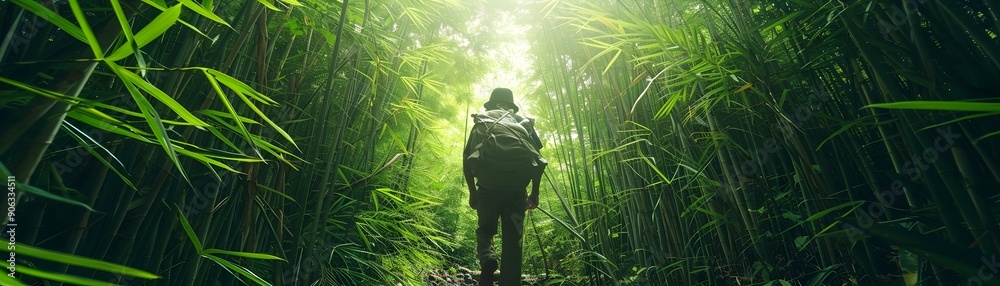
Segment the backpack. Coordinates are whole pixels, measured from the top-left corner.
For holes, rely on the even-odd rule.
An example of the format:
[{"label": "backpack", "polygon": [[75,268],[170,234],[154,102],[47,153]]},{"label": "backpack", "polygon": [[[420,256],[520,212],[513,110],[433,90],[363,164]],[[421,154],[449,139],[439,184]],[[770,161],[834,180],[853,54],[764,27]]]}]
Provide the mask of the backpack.
[{"label": "backpack", "polygon": [[475,124],[472,130],[473,134],[478,134],[482,140],[474,147],[474,151],[466,158],[467,162],[473,166],[475,176],[479,179],[481,184],[503,185],[516,187],[522,183],[526,184],[531,174],[543,170],[547,163],[540,154],[537,147],[532,142],[528,128],[532,128],[530,121],[509,111],[503,110],[490,110],[483,113],[473,114]]}]

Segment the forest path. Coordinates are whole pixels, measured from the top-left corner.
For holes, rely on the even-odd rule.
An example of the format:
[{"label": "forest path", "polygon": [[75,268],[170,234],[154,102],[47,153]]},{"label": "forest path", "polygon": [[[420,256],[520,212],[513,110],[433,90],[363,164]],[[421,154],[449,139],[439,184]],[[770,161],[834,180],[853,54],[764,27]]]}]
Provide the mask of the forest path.
[{"label": "forest path", "polygon": [[[481,271],[476,271],[463,267],[448,269],[439,269],[431,271],[424,277],[424,283],[429,286],[478,286],[477,282]],[[521,286],[538,286],[542,285],[546,282],[542,276],[526,275],[522,275]]]}]

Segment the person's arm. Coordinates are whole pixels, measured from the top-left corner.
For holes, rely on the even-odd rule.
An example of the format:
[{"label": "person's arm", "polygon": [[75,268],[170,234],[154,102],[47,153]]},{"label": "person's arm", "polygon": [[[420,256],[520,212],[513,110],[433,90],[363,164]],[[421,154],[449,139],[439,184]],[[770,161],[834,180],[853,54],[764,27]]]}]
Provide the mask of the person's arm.
[{"label": "person's arm", "polygon": [[531,180],[531,192],[528,196],[526,200],[526,209],[533,209],[537,207],[539,203],[539,188],[540,182],[543,172],[539,172],[529,180]]},{"label": "person's arm", "polygon": [[470,193],[469,198],[469,205],[474,209],[478,209],[478,191],[476,187],[473,172],[470,165],[463,160],[463,171],[466,182]]},{"label": "person's arm", "polygon": [[469,204],[471,208],[476,209],[478,208],[478,191],[475,182],[475,178],[473,169],[471,164],[467,160],[468,156],[472,153],[472,147],[473,141],[476,136],[474,134],[469,137],[465,149],[463,152],[463,173],[470,193],[469,196]]},{"label": "person's arm", "polygon": [[[533,209],[537,207],[539,203],[539,188],[541,183],[540,181],[547,163],[543,158],[538,158],[541,162],[540,170],[530,178],[531,182],[531,191],[526,200],[527,209]],[[531,138],[531,143],[539,152],[543,145],[534,127],[535,123],[533,118],[527,118],[526,128],[528,131]]]},{"label": "person's arm", "polygon": [[527,121],[526,128],[528,131],[530,137],[531,143],[537,150],[541,150],[543,147],[543,143],[542,143],[538,134],[534,127],[535,122],[533,118],[527,118]]}]

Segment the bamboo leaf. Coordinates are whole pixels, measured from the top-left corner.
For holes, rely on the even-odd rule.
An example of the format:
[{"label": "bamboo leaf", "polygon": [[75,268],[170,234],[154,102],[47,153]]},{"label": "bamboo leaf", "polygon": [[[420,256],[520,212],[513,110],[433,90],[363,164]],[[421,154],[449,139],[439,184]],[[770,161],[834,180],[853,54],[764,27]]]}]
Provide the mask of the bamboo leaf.
[{"label": "bamboo leaf", "polygon": [[155,144],[157,143],[145,136],[153,136],[132,126],[116,120],[108,120],[101,115],[106,115],[96,111],[83,108],[74,108],[69,111],[68,116],[83,123],[108,132],[146,143]]},{"label": "bamboo leaf", "polygon": [[952,111],[975,112],[1000,112],[1000,103],[967,102],[961,101],[907,101],[905,102],[900,102],[871,104],[864,107],[867,108],[900,109],[925,110]]},{"label": "bamboo leaf", "polygon": [[233,90],[248,95],[258,101],[270,105],[278,104],[277,102],[255,90],[251,87],[243,82],[224,73],[213,69],[204,69],[209,73],[215,77],[220,83]]},{"label": "bamboo leaf", "polygon": [[232,271],[234,271],[238,274],[249,279],[258,285],[263,285],[270,286],[271,284],[258,276],[249,270],[243,267],[230,262],[218,257],[210,255],[201,255],[204,257],[215,262],[220,265]]},{"label": "bamboo leaf", "polygon": [[218,128],[211,126],[205,128],[211,133],[218,139],[231,148],[239,154],[242,155],[246,155],[242,152],[241,148],[238,147],[230,140],[224,135],[220,132]]},{"label": "bamboo leaf", "polygon": [[667,184],[669,184],[673,181],[669,178],[658,168],[653,160],[649,160],[651,158],[644,155],[639,156],[657,175],[661,180],[661,182],[663,182]]},{"label": "bamboo leaf", "polygon": [[196,13],[213,21],[224,25],[232,30],[232,26],[224,20],[212,12],[206,9],[202,6],[196,3],[191,0],[179,0],[179,3],[190,9]]},{"label": "bamboo leaf", "polygon": [[76,19],[79,24],[87,43],[91,49],[96,59],[100,60],[104,58],[103,50],[100,43],[94,34],[79,4],[79,0],[69,0],[69,4]]},{"label": "bamboo leaf", "polygon": [[203,246],[198,237],[195,233],[193,229],[186,218],[183,212],[178,207],[178,219],[181,223],[182,227],[190,240],[194,246],[198,254],[203,254],[204,252]]},{"label": "bamboo leaf", "polygon": [[[227,113],[214,110],[207,109],[205,110],[200,110],[196,112],[207,115],[211,117],[221,118],[225,118],[230,120],[234,119],[231,113]],[[261,123],[252,119],[242,116],[238,116],[239,120],[245,123],[252,124],[259,124]]]},{"label": "bamboo leaf", "polygon": [[2,82],[10,85],[30,92],[44,97],[55,99],[68,104],[75,105],[80,103],[81,99],[73,97],[70,97],[60,93],[40,88],[24,83],[10,79],[2,77],[0,77],[0,82]]},{"label": "bamboo leaf", "polygon": [[830,213],[837,210],[849,207],[853,207],[851,212],[865,202],[863,201],[853,201],[845,203],[823,210],[812,215],[805,220],[807,222],[817,220],[824,217]]},{"label": "bamboo leaf", "polygon": [[149,94],[172,110],[187,122],[199,129],[204,130],[204,127],[209,125],[195,116],[188,110],[175,100],[157,87],[130,71],[125,71],[120,74],[125,76],[132,84]]},{"label": "bamboo leaf", "polygon": [[654,119],[658,119],[663,118],[669,114],[677,104],[680,99],[683,95],[679,93],[674,93],[676,94],[669,95],[669,98],[667,102],[661,106],[660,110],[654,115]]},{"label": "bamboo leaf", "polygon": [[[26,183],[16,183],[16,189],[44,198],[50,199],[59,202],[82,207],[92,212],[98,212],[95,210],[85,203],[74,200],[63,196],[57,195],[30,185]],[[0,175],[5,178],[9,178],[12,174],[3,163],[0,163]]]},{"label": "bamboo leaf", "polygon": [[282,10],[275,6],[274,5],[271,0],[256,0],[260,3],[269,9],[276,11],[280,11]]},{"label": "bamboo leaf", "polygon": [[572,233],[575,237],[581,241],[581,242],[586,243],[587,241],[576,229],[572,227],[562,220],[556,217],[546,210],[539,206],[539,207],[536,208],[557,222],[558,224],[566,229]]},{"label": "bamboo leaf", "polygon": [[[217,97],[223,104],[227,110],[234,118],[238,118],[239,116],[227,97],[225,93],[214,76],[206,70],[202,70],[215,92]],[[241,120],[233,120],[236,124],[237,129],[247,142],[252,143],[253,141],[252,137]],[[263,159],[256,145],[251,145],[258,156]]]},{"label": "bamboo leaf", "polygon": [[[77,143],[104,165],[118,175],[128,186],[134,190],[138,190],[129,179],[119,168],[125,169],[124,165],[115,155],[84,132],[77,128],[68,121],[64,121],[61,127],[70,134],[70,137],[74,139]],[[113,165],[107,161],[104,157],[96,152],[90,145],[92,143],[96,145],[104,151],[113,159],[118,163],[118,166]],[[85,142],[81,136],[86,138],[91,142]]]},{"label": "bamboo leaf", "polygon": [[97,280],[75,276],[54,272],[40,270],[25,266],[19,265],[16,270],[24,275],[45,279],[48,280],[68,283],[74,285],[99,286],[118,286],[116,284]]},{"label": "bamboo leaf", "polygon": [[773,281],[772,281],[767,285],[772,286],[776,285],[787,286],[791,286],[791,285],[788,281],[781,279]]},{"label": "bamboo leaf", "polygon": [[840,221],[834,221],[834,222],[815,234],[815,235],[809,238],[806,242],[800,245],[797,241],[797,248],[800,252],[814,240],[818,238],[826,236],[841,235],[848,235],[846,230],[837,231],[829,232],[831,230],[835,228],[835,226],[841,225]]},{"label": "bamboo leaf", "polygon": [[[127,46],[136,51],[140,51],[135,41],[135,37],[133,34],[132,29],[128,21],[119,1],[117,0],[111,0],[112,7],[115,13],[116,18],[121,26],[127,42],[122,46]],[[147,66],[141,52],[137,52],[135,57],[142,76],[146,76],[146,70]]]},{"label": "bamboo leaf", "polygon": [[989,113],[980,113],[969,115],[954,119],[939,123],[927,126],[920,129],[922,131],[933,129],[946,125],[956,123],[963,121],[968,120],[985,117],[1000,115],[1000,112],[993,112]]},{"label": "bamboo leaf", "polygon": [[8,275],[0,275],[0,285],[21,286],[27,286],[29,285],[15,278],[7,276]]},{"label": "bamboo leaf", "polygon": [[602,72],[602,74],[606,74],[609,69],[610,69],[620,56],[621,55],[623,51],[619,49],[608,63],[605,68]]},{"label": "bamboo leaf", "polygon": [[859,119],[855,120],[843,125],[841,128],[834,132],[829,136],[822,141],[818,145],[815,149],[815,151],[818,151],[830,140],[844,132],[845,132],[858,125],[864,122],[864,117]]},{"label": "bamboo leaf", "polygon": [[[121,265],[90,258],[79,256],[38,248],[20,243],[18,243],[12,251],[17,254],[60,263],[73,266],[119,274],[146,279],[157,279],[161,277],[154,274],[141,270]],[[1,249],[5,252],[11,252],[7,247]],[[20,272],[23,266],[18,266],[17,270]]]},{"label": "bamboo leaf", "polygon": [[[258,93],[248,86],[220,72],[212,70],[205,69],[206,76],[214,75],[221,79],[231,83],[233,85],[228,85],[242,101],[256,113],[264,121],[297,149],[300,149],[292,137],[275,123],[255,105],[247,96],[247,94],[253,95],[255,94],[262,98],[260,100],[269,99]],[[238,116],[235,112],[231,112],[234,116]],[[212,85],[218,87],[217,82]],[[217,91],[221,91],[221,88],[217,88]],[[243,124],[238,122],[238,126]],[[213,77],[213,82],[215,78]]]},{"label": "bamboo leaf", "polygon": [[284,261],[284,259],[279,257],[268,254],[256,253],[243,252],[231,251],[216,249],[207,249],[201,254],[220,254],[236,256],[255,259],[276,260],[280,260]]},{"label": "bamboo leaf", "polygon": [[752,83],[750,83],[748,82],[733,92],[734,94],[743,92],[752,87]]},{"label": "bamboo leaf", "polygon": [[131,74],[133,78],[138,78],[135,74],[117,65],[110,61],[104,61],[122,80],[123,84],[139,107],[158,142],[165,151],[169,158],[178,170],[186,182],[191,183],[180,162],[173,145],[168,136],[158,113],[148,100],[144,97],[130,80],[126,74]]},{"label": "bamboo leaf", "polygon": [[234,173],[241,174],[243,173],[217,160],[215,160],[204,155],[199,153],[187,150],[181,149],[176,150],[178,153],[194,159],[200,162],[205,163],[222,168],[228,171]]},{"label": "bamboo leaf", "polygon": [[695,210],[709,215],[719,220],[724,220],[726,219],[724,215],[718,213],[710,210],[699,207],[696,207]]},{"label": "bamboo leaf", "polygon": [[[165,2],[162,0],[141,0],[143,3],[147,4],[156,9],[161,11],[165,11],[168,9]],[[187,27],[191,30],[200,35],[206,38],[211,38],[193,25],[183,20],[179,19],[178,22]],[[211,41],[215,41],[218,37],[217,35],[216,38],[212,38]]]},{"label": "bamboo leaf", "polygon": [[833,273],[836,268],[840,268],[841,264],[834,264],[824,268],[812,278],[806,286],[816,286],[827,285],[823,283],[828,276]]},{"label": "bamboo leaf", "polygon": [[972,141],[974,143],[972,144],[977,144],[982,140],[991,137],[995,136],[1000,135],[1000,130],[992,132],[991,132],[982,136],[978,137]]},{"label": "bamboo leaf", "polygon": [[[141,58],[141,54],[136,51],[158,38],[177,22],[179,18],[181,10],[181,5],[175,5],[162,12],[156,17],[133,37],[129,39],[129,44],[123,45],[117,49],[108,56],[106,60],[115,61],[123,59],[130,55],[135,54],[137,58]],[[131,30],[127,30],[126,34],[131,34]],[[125,21],[123,25],[128,25]],[[124,21],[123,17],[120,21]]]},{"label": "bamboo leaf", "polygon": [[773,29],[778,26],[790,20],[794,19],[805,12],[807,12],[803,10],[799,10],[788,14],[768,25],[761,29],[761,31],[767,31]]},{"label": "bamboo leaf", "polygon": [[265,190],[269,191],[278,195],[293,202],[298,203],[296,200],[287,194],[281,192],[277,190],[267,186],[261,184],[257,184],[258,187]]}]

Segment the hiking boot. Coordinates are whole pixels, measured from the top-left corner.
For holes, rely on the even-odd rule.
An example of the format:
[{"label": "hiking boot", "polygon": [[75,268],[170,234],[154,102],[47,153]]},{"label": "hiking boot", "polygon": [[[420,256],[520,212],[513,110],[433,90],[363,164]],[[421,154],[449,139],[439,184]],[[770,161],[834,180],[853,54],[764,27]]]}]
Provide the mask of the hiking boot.
[{"label": "hiking boot", "polygon": [[493,271],[487,272],[481,272],[479,279],[479,286],[495,286],[494,282],[498,281],[499,273],[498,269]]},{"label": "hiking boot", "polygon": [[479,286],[494,286],[494,281],[496,281],[496,277],[495,273],[491,271],[492,272],[481,272],[479,279]]}]

